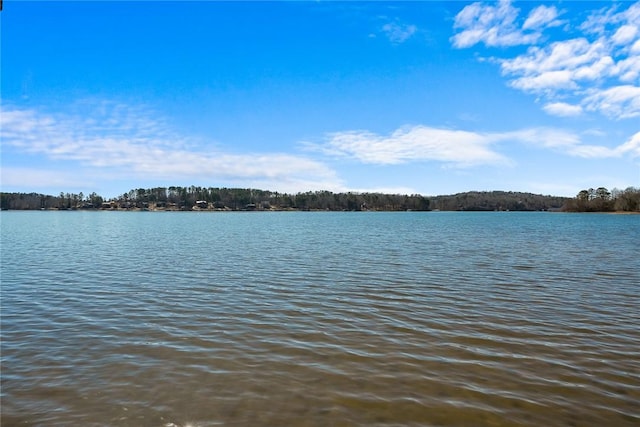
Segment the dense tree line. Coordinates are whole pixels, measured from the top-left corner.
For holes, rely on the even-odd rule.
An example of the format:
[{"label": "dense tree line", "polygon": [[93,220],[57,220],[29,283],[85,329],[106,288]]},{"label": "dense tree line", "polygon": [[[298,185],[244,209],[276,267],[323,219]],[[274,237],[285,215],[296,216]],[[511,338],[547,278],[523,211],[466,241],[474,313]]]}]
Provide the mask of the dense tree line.
[{"label": "dense tree line", "polygon": [[82,194],[60,193],[59,197],[34,193],[2,193],[0,199],[1,209],[165,209],[180,210],[203,209],[254,210],[277,209],[350,211],[373,210],[393,211],[414,210],[420,211],[429,210],[429,199],[420,195],[405,195],[374,193],[335,193],[327,191],[321,191],[290,194],[255,189],[190,187],[171,186],[167,187],[143,188],[133,189],[113,199],[106,200],[94,193],[88,196]]},{"label": "dense tree line", "polygon": [[562,210],[571,212],[610,211],[640,211],[640,189],[632,187],[622,190],[615,189],[610,191],[603,187],[580,191],[575,198],[560,197],[518,192],[493,191],[487,192],[468,192],[429,198],[419,195],[408,195],[373,193],[335,193],[328,191],[321,191],[290,194],[254,189],[170,186],[170,187],[138,188],[108,200],[94,192],[88,195],[62,192],[57,196],[34,193],[0,193],[0,206],[3,210],[50,209],[158,209],[181,210],[203,209],[212,210],[315,210],[350,211],[375,210],[379,211],[434,210],[457,211],[517,211]]},{"label": "dense tree line", "polygon": [[85,196],[82,192],[78,194],[72,193],[63,193],[61,192],[59,196],[55,196],[36,193],[8,193],[2,192],[0,195],[0,209],[5,210],[11,209],[14,210],[52,209],[75,209],[85,207],[100,207],[103,202],[103,198],[95,193]]},{"label": "dense tree line", "polygon": [[570,212],[610,212],[615,211],[636,212],[640,211],[640,188],[630,187],[624,190],[614,189],[611,191],[604,187],[600,187],[596,189],[590,188],[585,190],[581,190],[574,199],[569,199],[564,206],[564,210]]},{"label": "dense tree line", "polygon": [[181,208],[195,206],[202,202],[206,202],[206,206],[218,209],[242,210],[247,208],[270,209],[329,210],[429,210],[429,199],[419,195],[393,195],[374,193],[334,193],[327,191],[310,192],[291,194],[255,189],[225,188],[210,188],[194,186],[186,187],[172,187],[174,186],[132,190],[120,197],[117,202],[128,201],[140,205],[140,203],[176,205]]},{"label": "dense tree line", "polygon": [[455,210],[468,211],[525,211],[558,210],[567,202],[568,198],[519,192],[493,191],[487,192],[468,192],[449,195],[438,196],[431,198],[431,208],[441,210],[451,211]]}]

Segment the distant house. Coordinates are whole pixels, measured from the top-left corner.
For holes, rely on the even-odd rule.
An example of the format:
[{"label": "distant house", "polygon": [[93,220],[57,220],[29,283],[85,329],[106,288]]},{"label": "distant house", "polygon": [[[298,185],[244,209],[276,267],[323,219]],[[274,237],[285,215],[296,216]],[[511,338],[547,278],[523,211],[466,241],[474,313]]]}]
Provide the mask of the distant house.
[{"label": "distant house", "polygon": [[101,209],[111,209],[113,208],[113,204],[110,202],[103,202],[101,205]]},{"label": "distant house", "polygon": [[207,201],[199,200],[195,202],[195,206],[199,208],[200,209],[207,209],[208,207],[208,203]]}]

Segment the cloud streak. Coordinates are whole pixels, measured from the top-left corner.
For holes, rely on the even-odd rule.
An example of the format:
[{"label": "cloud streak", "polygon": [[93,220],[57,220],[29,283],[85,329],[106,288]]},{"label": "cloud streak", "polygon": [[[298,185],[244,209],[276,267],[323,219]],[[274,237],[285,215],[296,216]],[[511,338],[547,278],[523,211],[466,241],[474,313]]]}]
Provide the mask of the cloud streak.
[{"label": "cloud streak", "polygon": [[573,105],[567,103],[561,102],[554,102],[546,104],[543,108],[544,111],[551,115],[563,117],[567,117],[578,116],[582,114],[583,110],[581,106]]},{"label": "cloud streak", "polygon": [[579,135],[567,131],[550,128],[532,128],[506,132],[489,132],[485,133],[420,126],[400,128],[387,135],[382,135],[367,131],[348,131],[328,134],[324,143],[318,144],[306,143],[308,149],[319,151],[329,156],[352,159],[365,164],[392,165],[430,161],[439,162],[449,166],[464,168],[483,165],[498,166],[512,166],[515,162],[499,152],[498,144],[522,144],[544,149],[550,149],[570,156],[586,158],[599,157],[620,157],[627,154],[633,157],[640,157],[639,144],[640,132],[623,144],[614,148],[583,144]]},{"label": "cloud streak", "polygon": [[[146,179],[176,180],[186,178],[206,178],[211,181],[222,181],[283,191],[296,191],[302,188],[340,189],[341,183],[333,170],[321,163],[307,157],[283,153],[232,153],[217,149],[204,148],[195,141],[173,132],[142,109],[109,102],[83,104],[84,115],[80,116],[68,113],[48,114],[33,109],[3,108],[0,124],[2,128],[3,145],[27,154],[43,155],[52,160],[79,162],[81,166],[110,172],[120,178],[124,176]],[[65,182],[69,181],[69,173],[65,172]]]},{"label": "cloud streak", "polygon": [[[176,133],[150,112],[142,108],[107,102],[85,102],[80,105],[83,115],[71,112],[45,113],[35,109],[4,107],[0,119],[4,149],[49,159],[49,167],[38,169],[7,164],[2,170],[2,184],[16,187],[57,186],[76,188],[95,187],[97,182],[128,180],[177,183],[205,180],[213,185],[261,188],[287,192],[322,190],[343,191],[348,189],[334,171],[323,162],[310,156],[282,153],[234,153],[217,146],[208,148],[194,139]],[[581,135],[561,129],[538,127],[502,132],[483,132],[420,125],[401,127],[385,135],[365,130],[356,130],[328,133],[320,143],[301,143],[308,152],[321,153],[330,158],[381,166],[405,165],[431,162],[448,169],[467,169],[477,167],[512,167],[517,163],[506,154],[514,144],[552,151],[577,158],[640,158],[640,131],[621,144],[613,147],[583,143]],[[632,102],[633,94],[613,91],[603,98],[597,93],[587,107],[597,109],[610,98],[625,96]],[[554,114],[579,115],[570,104],[557,103],[545,106]]]},{"label": "cloud streak", "polygon": [[329,134],[326,143],[314,147],[326,154],[339,157],[350,157],[367,164],[392,165],[420,161],[437,161],[462,167],[483,164],[501,164],[508,163],[508,159],[489,148],[490,140],[481,134],[472,132],[437,128],[422,126],[415,126],[399,129],[386,136],[366,131],[356,131],[338,132]]}]

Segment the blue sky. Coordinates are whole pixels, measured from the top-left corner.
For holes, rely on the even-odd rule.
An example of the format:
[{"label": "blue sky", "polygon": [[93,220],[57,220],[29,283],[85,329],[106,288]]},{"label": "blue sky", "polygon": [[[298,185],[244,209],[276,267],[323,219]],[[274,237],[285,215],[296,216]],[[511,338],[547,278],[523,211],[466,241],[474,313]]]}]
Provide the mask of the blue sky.
[{"label": "blue sky", "polygon": [[1,16],[2,190],[26,192],[94,192],[111,198],[134,188],[177,185],[255,188],[284,192],[327,190],[435,195],[474,190],[507,190],[573,196],[583,188],[640,186],[640,2],[355,2],[159,2],[35,2],[5,0]]}]

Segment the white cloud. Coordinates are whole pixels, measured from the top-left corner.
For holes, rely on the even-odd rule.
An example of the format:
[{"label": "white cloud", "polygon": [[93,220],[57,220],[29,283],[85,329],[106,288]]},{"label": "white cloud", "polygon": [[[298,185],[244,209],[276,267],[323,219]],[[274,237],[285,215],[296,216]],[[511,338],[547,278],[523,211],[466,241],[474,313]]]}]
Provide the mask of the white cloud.
[{"label": "white cloud", "polygon": [[616,45],[626,45],[635,40],[638,32],[638,27],[634,25],[623,25],[615,32],[611,38],[612,42]]},{"label": "white cloud", "polygon": [[554,26],[562,25],[562,22],[556,19],[559,15],[555,6],[548,6],[542,5],[532,10],[524,23],[522,27],[524,30]]},{"label": "white cloud", "polygon": [[[484,133],[419,126],[398,129],[387,136],[365,131],[350,131],[329,134],[323,144],[307,144],[308,148],[335,157],[351,158],[366,164],[392,165],[430,161],[440,162],[447,166],[468,167],[483,165],[513,165],[512,161],[498,151],[496,146],[500,144],[522,144],[555,151],[574,157],[619,157],[628,153],[632,156],[639,155],[637,147],[640,136],[636,135],[633,140],[615,148],[583,144],[579,135],[559,129],[547,128],[530,128],[507,132],[494,132]],[[555,108],[569,110],[571,106],[561,106]]]},{"label": "white cloud", "polygon": [[571,148],[571,154],[581,157],[594,158],[616,157],[620,157],[628,154],[631,157],[636,158],[640,157],[640,132],[638,132],[622,144],[613,148],[590,145],[578,145]]},{"label": "white cloud", "polygon": [[631,118],[640,116],[640,87],[628,85],[621,85],[602,90],[595,90],[589,95],[584,98],[583,103],[586,110],[593,111],[598,111],[609,117],[616,118]]},{"label": "white cloud", "polygon": [[620,82],[628,83],[632,83],[639,80],[640,74],[640,51],[638,55],[632,56],[626,59],[620,61],[615,65],[613,69],[615,74],[619,75]]},{"label": "white cloud", "polygon": [[510,60],[500,61],[503,74],[509,76],[520,76],[511,81],[512,86],[526,91],[537,92],[569,90],[576,90],[580,81],[585,80],[593,81],[605,75],[613,64],[613,60],[608,56],[603,42],[599,41],[592,43],[583,38],[579,38],[571,40],[553,43],[545,48],[530,47],[526,53]]},{"label": "white cloud", "polygon": [[[508,78],[510,87],[540,96],[545,100],[543,109],[548,113],[561,116],[574,115],[584,111],[597,112],[613,119],[633,118],[639,116],[640,50],[640,2],[635,3],[623,10],[624,4],[615,4],[610,7],[593,12],[579,27],[584,33],[583,37],[560,40],[547,45],[537,45],[542,40],[540,30],[563,23],[557,20],[559,14],[554,6],[539,6],[530,12],[521,29],[517,26],[519,10],[512,7],[509,2],[503,1],[496,7],[475,3],[464,8],[456,17],[454,28],[463,30],[452,38],[455,47],[468,47],[482,41],[488,46],[507,46],[511,43],[489,43],[491,34],[501,34],[508,40],[507,35],[520,44],[532,44],[525,53],[512,58],[497,59],[503,75]],[[539,32],[526,33],[522,30],[534,30]],[[571,97],[571,105],[565,101]]]},{"label": "white cloud", "polygon": [[582,107],[578,105],[574,105],[562,102],[556,102],[552,103],[548,103],[543,107],[544,111],[551,115],[563,117],[569,117],[582,115],[583,111]]},{"label": "white cloud", "polygon": [[613,70],[614,60],[609,56],[604,56],[587,65],[576,68],[573,73],[574,79],[578,81],[583,80],[594,81],[607,76]]},{"label": "white cloud", "polygon": [[623,11],[619,12],[620,7],[627,4],[623,3],[615,4],[593,12],[578,28],[590,34],[603,35],[612,31],[610,27],[628,23],[637,28],[640,23],[640,3],[636,2]]},{"label": "white cloud", "polygon": [[541,31],[545,28],[560,25],[560,21],[556,19],[559,14],[555,6],[548,7],[543,5],[533,9],[525,21],[521,26],[517,20],[520,10],[512,6],[511,1],[507,0],[502,0],[495,6],[485,4],[479,1],[465,7],[455,16],[454,27],[460,31],[451,38],[453,45],[458,48],[466,48],[482,42],[489,47],[513,46],[536,43],[541,37]]},{"label": "white cloud", "polygon": [[593,12],[586,19],[579,27],[580,30],[590,34],[601,35],[605,33],[605,28],[609,25],[618,23],[618,19],[614,18],[616,10],[615,4],[613,7],[606,7]]},{"label": "white cloud", "polygon": [[621,154],[630,153],[632,157],[640,157],[640,132],[638,132],[635,134],[624,143],[616,148],[616,152]]},{"label": "white cloud", "polygon": [[[286,192],[317,190],[345,191],[345,187],[334,171],[323,163],[310,157],[284,153],[235,153],[219,148],[209,148],[169,129],[143,109],[129,108],[124,104],[102,103],[84,103],[82,116],[68,112],[46,113],[33,109],[4,107],[0,119],[4,150],[46,157],[50,166],[36,170],[18,165],[2,168],[2,181],[4,186],[27,188],[93,188],[105,181],[169,182],[174,183],[199,181],[216,185],[261,188]],[[587,158],[620,157],[625,156],[640,157],[640,131],[618,147],[584,144],[580,135],[559,129],[547,128],[530,128],[507,132],[480,132],[423,126],[402,127],[386,135],[367,131],[351,131],[328,134],[322,143],[306,145],[310,149],[334,157],[351,159],[365,164],[394,165],[427,162],[439,163],[446,168],[467,168],[480,166],[509,167],[515,163],[500,150],[510,145],[523,144],[538,149],[555,151],[570,156]],[[590,108],[605,110],[607,102],[617,104],[624,101],[631,106],[637,95],[629,97],[627,88],[622,87],[607,93],[608,98],[598,98],[594,92]],[[579,106],[557,103],[544,106],[552,115],[571,114],[579,112]],[[385,192],[411,192],[398,189],[386,188]],[[65,170],[56,171],[63,163]],[[640,107],[635,105],[636,114]]]},{"label": "white cloud", "polygon": [[573,157],[592,158],[610,158],[621,157],[627,154],[632,157],[640,157],[640,132],[637,133],[628,140],[622,144],[612,148],[607,146],[583,144],[579,135],[561,130],[549,128],[533,128],[506,133],[505,136],[512,140],[529,144],[543,148],[547,148],[552,149]]},{"label": "white cloud", "polygon": [[416,33],[417,29],[416,25],[409,25],[392,22],[393,23],[388,23],[383,26],[382,30],[391,42],[396,43],[403,43]]},{"label": "white cloud", "polygon": [[509,162],[506,158],[488,147],[490,140],[482,134],[472,132],[435,128],[423,126],[416,126],[408,128],[401,128],[386,136],[364,131],[355,131],[341,132],[329,134],[326,143],[320,146],[312,146],[330,155],[342,157],[352,157],[363,163],[389,165],[420,161],[436,161],[463,166],[504,163]]},{"label": "white cloud", "polygon": [[562,130],[542,127],[540,128],[531,128],[508,132],[499,134],[495,134],[494,139],[499,140],[505,140],[519,143],[523,143],[543,148],[548,148],[566,152],[570,151],[571,147],[578,146],[581,142],[580,137],[576,134]]},{"label": "white cloud", "polygon": [[533,76],[521,77],[510,82],[510,85],[515,88],[525,91],[537,93],[562,89],[573,89],[577,88],[577,84],[573,81],[571,72],[566,70],[555,70],[551,71],[547,71]]},{"label": "white cloud", "polygon": [[[97,102],[82,104],[83,116],[66,113],[46,114],[33,109],[4,108],[0,117],[3,145],[32,155],[44,155],[47,159],[76,162],[82,167],[108,171],[118,178],[128,177],[142,179],[178,180],[191,177],[209,179],[213,185],[221,180],[242,183],[254,182],[264,184],[261,188],[285,191],[292,189],[321,188],[326,189],[339,188],[341,184],[334,171],[321,163],[303,156],[280,153],[232,153],[206,147],[167,128],[142,109],[114,103]],[[60,175],[65,182],[69,182],[69,172]]]}]

